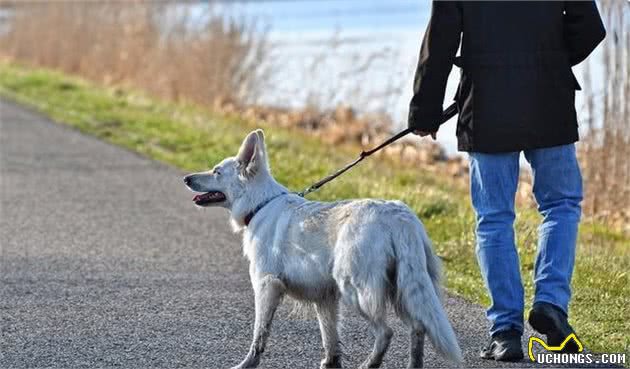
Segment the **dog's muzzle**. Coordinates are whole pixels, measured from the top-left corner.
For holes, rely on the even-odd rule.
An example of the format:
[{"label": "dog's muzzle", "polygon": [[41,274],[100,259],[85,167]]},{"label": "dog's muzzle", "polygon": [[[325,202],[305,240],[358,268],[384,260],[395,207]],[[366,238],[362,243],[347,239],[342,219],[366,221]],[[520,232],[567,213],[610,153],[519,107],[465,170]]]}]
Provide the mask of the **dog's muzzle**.
[{"label": "dog's muzzle", "polygon": [[[218,203],[222,202],[226,200],[225,194],[219,191],[211,191],[195,195],[192,200],[196,205],[200,206],[204,206],[209,205],[214,203]],[[193,188],[193,182],[192,175],[184,177],[184,182],[192,191],[201,192],[197,191]]]}]

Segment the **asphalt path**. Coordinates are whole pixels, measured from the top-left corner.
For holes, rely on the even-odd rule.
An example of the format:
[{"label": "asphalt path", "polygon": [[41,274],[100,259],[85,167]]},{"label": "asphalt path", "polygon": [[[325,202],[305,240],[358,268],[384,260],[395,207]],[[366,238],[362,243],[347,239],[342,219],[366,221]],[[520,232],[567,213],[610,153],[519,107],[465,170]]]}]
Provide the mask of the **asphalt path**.
[{"label": "asphalt path", "polygon": [[[230,367],[239,363],[247,352],[252,334],[253,316],[253,295],[238,235],[231,233],[226,212],[219,209],[198,209],[190,202],[191,194],[183,187],[181,171],[87,136],[7,101],[0,100],[0,190],[1,198],[0,243],[0,367],[84,367],[163,368],[186,367]],[[316,319],[289,314],[293,305],[287,300],[277,313],[267,350],[260,366],[267,368],[317,368],[321,359],[322,351]],[[467,367],[493,367],[499,364],[478,359],[478,350],[487,340],[487,326],[483,308],[453,296],[446,296],[445,305],[464,352]],[[372,345],[372,338],[362,318],[346,311],[342,333],[345,367],[352,368],[364,360]],[[383,365],[388,368],[405,367],[407,359],[407,337],[403,326],[394,318],[395,337]],[[440,367],[448,365],[427,342],[425,367]],[[503,366],[522,367],[533,363],[523,361]]]}]

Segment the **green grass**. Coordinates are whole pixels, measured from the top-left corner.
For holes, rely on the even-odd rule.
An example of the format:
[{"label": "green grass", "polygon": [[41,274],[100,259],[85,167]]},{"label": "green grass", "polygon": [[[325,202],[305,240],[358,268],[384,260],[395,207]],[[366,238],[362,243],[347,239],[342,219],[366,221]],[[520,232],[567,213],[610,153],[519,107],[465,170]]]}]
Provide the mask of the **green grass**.
[{"label": "green grass", "polygon": [[[57,121],[94,136],[189,171],[203,170],[226,156],[235,154],[242,139],[248,131],[259,126],[266,130],[271,166],[277,179],[291,189],[300,190],[355,157],[358,148],[350,146],[329,146],[299,131],[283,129],[263,124],[256,124],[234,117],[220,115],[191,104],[177,104],[154,99],[131,89],[101,87],[79,79],[48,70],[26,68],[13,64],[0,63],[0,95],[33,107]],[[448,290],[475,302],[486,305],[488,301],[476,261],[474,241],[474,219],[466,189],[417,168],[403,167],[389,160],[371,158],[309,198],[320,200],[332,200],[362,197],[370,197],[402,200],[411,206],[424,222],[435,244],[436,251],[444,260]],[[575,296],[571,308],[571,320],[587,347],[601,352],[628,352],[630,345],[630,237],[610,230],[600,224],[586,224],[582,227],[573,286]],[[516,227],[519,235],[518,243],[527,300],[531,300],[533,289],[531,280],[536,246],[536,229],[539,218],[533,209],[519,209]]]}]

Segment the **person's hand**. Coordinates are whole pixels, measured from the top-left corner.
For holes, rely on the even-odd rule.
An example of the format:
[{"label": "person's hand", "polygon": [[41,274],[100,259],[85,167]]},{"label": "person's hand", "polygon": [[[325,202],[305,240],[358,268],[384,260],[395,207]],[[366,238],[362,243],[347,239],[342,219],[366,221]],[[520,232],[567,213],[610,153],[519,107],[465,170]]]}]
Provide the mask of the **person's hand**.
[{"label": "person's hand", "polygon": [[419,130],[414,130],[413,133],[420,136],[421,137],[425,137],[429,135],[434,139],[432,140],[436,140],[436,137],[437,131],[431,132]]}]

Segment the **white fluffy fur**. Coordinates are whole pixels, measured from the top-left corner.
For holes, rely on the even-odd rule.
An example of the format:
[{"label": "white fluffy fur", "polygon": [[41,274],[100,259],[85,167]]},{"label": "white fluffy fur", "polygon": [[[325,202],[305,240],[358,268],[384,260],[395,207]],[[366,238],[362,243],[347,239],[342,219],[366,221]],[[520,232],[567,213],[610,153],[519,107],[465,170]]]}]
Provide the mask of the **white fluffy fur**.
[{"label": "white fluffy fur", "polygon": [[[356,200],[327,203],[309,201],[293,194],[273,179],[268,166],[263,131],[257,130],[248,135],[236,157],[225,159],[210,172],[193,174],[187,177],[187,185],[195,192],[222,191],[227,199],[215,205],[230,209],[233,228],[242,232],[244,253],[250,262],[250,274],[255,294],[256,313],[253,342],[247,356],[238,368],[255,367],[264,349],[275,311],[284,294],[314,304],[319,319],[325,353],[321,367],[341,367],[341,355],[338,336],[338,304],[340,300],[354,308],[368,321],[375,335],[374,349],[363,364],[364,367],[379,367],[393,334],[386,321],[387,306],[391,304],[410,330],[410,352],[409,367],[421,367],[425,332],[439,353],[456,362],[462,362],[462,355],[454,333],[440,302],[440,261],[433,253],[431,243],[421,222],[406,205],[398,201]],[[246,215],[271,198],[275,198],[257,212],[248,226],[243,223]]]}]

